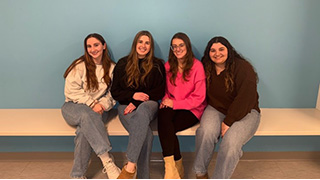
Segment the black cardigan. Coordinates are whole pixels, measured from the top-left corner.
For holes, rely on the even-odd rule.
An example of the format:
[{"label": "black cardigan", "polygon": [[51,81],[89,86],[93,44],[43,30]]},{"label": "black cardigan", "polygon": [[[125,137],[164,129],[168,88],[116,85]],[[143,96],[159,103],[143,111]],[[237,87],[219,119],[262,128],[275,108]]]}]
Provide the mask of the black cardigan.
[{"label": "black cardigan", "polygon": [[[127,82],[127,76],[125,70],[126,65],[128,56],[127,56],[120,59],[116,65],[114,71],[113,80],[111,88],[111,93],[113,98],[118,101],[122,105],[129,105],[127,104],[132,103],[137,107],[143,102],[132,99],[135,92],[143,92],[149,95],[149,100],[157,101],[162,99],[165,93],[165,69],[163,64],[163,60],[157,58],[153,59],[154,64],[152,69],[149,74],[145,79],[144,83],[140,84],[138,88],[128,87]],[[139,65],[145,60],[138,60],[140,61]],[[140,72],[144,71],[140,66]]]}]

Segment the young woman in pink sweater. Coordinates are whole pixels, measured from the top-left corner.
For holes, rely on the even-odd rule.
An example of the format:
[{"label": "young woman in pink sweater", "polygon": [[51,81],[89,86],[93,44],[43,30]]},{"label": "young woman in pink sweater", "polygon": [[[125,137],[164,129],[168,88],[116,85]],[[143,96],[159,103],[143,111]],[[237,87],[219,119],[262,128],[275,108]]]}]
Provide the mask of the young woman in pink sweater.
[{"label": "young woman in pink sweater", "polygon": [[197,124],[206,106],[206,79],[204,69],[202,63],[194,57],[190,40],[186,34],[179,32],[174,35],[171,40],[171,44],[168,61],[165,65],[166,73],[166,91],[161,103],[158,118],[158,130],[160,141],[162,147],[165,164],[165,178],[172,179],[184,178],[184,172],[182,164],[182,158],[180,152],[178,139],[176,135],[177,132],[184,130]]}]

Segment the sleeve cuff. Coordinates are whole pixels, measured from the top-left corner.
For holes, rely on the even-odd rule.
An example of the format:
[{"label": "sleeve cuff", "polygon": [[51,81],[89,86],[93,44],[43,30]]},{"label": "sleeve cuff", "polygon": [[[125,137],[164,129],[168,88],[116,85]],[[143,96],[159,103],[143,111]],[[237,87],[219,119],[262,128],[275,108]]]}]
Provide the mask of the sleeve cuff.
[{"label": "sleeve cuff", "polygon": [[133,100],[130,102],[136,106],[136,109],[142,102],[143,101],[138,101],[133,99]]},{"label": "sleeve cuff", "polygon": [[235,122],[231,120],[233,119],[231,119],[227,117],[228,118],[225,118],[223,122],[230,127],[230,126]]},{"label": "sleeve cuff", "polygon": [[94,104],[95,100],[93,99],[89,99],[85,104],[90,107]]}]

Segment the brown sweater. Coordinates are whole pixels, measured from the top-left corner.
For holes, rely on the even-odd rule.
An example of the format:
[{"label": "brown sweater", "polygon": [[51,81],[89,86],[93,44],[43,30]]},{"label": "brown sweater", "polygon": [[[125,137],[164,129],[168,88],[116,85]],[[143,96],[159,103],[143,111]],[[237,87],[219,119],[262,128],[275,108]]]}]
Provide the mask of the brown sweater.
[{"label": "brown sweater", "polygon": [[207,100],[209,105],[210,105],[225,115],[224,123],[230,127],[235,121],[238,121],[245,117],[253,108],[259,112],[260,112],[258,98],[259,100],[259,96],[257,92],[257,81],[255,73],[251,65],[246,61],[238,59],[235,59],[234,86],[234,90],[231,92],[226,92],[226,88],[225,83],[226,72],[222,71],[218,76],[214,70],[210,85],[207,89]]}]

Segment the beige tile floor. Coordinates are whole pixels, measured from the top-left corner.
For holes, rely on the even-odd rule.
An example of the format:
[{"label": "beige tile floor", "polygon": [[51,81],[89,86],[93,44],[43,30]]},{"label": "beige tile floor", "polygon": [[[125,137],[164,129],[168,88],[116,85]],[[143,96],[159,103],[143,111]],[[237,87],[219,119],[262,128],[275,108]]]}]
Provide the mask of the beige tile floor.
[{"label": "beige tile floor", "polygon": [[[317,156],[316,158],[298,158],[292,159],[286,158],[280,159],[260,158],[242,158],[239,163],[232,177],[236,179],[320,179],[320,160]],[[71,167],[72,167],[72,154],[69,153],[65,156],[56,157],[55,154],[46,154],[40,157],[33,157],[28,154],[21,153],[17,156],[0,153],[0,179],[68,179]],[[150,175],[152,179],[162,179],[164,170],[163,163],[161,160],[161,154],[155,152],[152,157],[151,169],[151,173]],[[90,166],[87,173],[88,178],[99,179],[103,179],[107,177],[101,172],[102,166],[98,158],[93,156]],[[192,166],[194,155],[194,153],[183,153],[186,178],[193,179],[195,176],[192,170]],[[120,166],[124,165],[125,153],[115,153],[116,164]],[[212,174],[215,161],[214,157],[209,167],[209,175]]]}]

